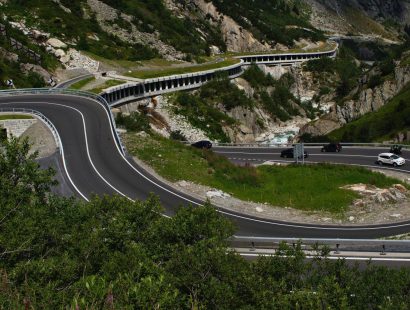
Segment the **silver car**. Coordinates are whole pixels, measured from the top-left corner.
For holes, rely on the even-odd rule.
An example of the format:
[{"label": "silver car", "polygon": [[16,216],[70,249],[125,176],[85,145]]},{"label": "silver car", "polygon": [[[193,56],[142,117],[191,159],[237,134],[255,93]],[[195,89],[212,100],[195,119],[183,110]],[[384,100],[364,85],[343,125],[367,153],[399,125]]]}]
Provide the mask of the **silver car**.
[{"label": "silver car", "polygon": [[395,154],[391,153],[382,153],[378,155],[378,157],[377,164],[381,165],[383,164],[387,164],[395,166],[393,167],[401,166],[405,164],[405,159]]}]

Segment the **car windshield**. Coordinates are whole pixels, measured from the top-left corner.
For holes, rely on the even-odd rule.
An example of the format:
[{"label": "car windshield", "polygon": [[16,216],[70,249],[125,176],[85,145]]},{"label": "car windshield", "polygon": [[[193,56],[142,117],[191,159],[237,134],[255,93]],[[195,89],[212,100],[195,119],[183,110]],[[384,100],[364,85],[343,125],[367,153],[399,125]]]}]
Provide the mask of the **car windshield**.
[{"label": "car windshield", "polygon": [[396,155],[393,155],[389,158],[393,159],[397,159],[400,158],[400,157]]}]

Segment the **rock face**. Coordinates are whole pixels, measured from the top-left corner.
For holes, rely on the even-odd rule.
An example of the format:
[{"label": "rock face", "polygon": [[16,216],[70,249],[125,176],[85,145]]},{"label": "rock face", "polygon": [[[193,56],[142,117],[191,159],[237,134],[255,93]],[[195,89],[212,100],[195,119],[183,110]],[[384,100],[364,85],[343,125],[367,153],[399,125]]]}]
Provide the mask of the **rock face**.
[{"label": "rock face", "polygon": [[219,13],[215,7],[212,2],[208,2],[204,0],[196,0],[194,2],[205,16],[211,17],[213,23],[219,24],[227,47],[228,51],[236,52],[257,51],[263,51],[268,50],[273,48],[267,44],[263,44],[256,39],[250,32],[244,29],[236,23],[233,19],[228,16],[223,15]]},{"label": "rock face", "polygon": [[410,82],[410,66],[396,66],[393,80],[388,80],[380,85],[373,88],[369,88],[359,91],[357,100],[349,100],[340,105],[334,104],[329,113],[316,121],[308,124],[301,129],[301,134],[306,133],[316,136],[321,135],[325,135],[332,131],[341,127],[345,124],[357,119],[367,113],[376,111],[386,104],[387,102],[401,91],[406,84]]},{"label": "rock face", "polygon": [[223,36],[228,51],[236,52],[259,51],[265,51],[273,49],[270,45],[262,43],[255,38],[252,33],[243,28],[239,25],[230,17],[220,13],[211,1],[201,0],[192,0],[184,1],[182,5],[180,1],[172,0],[165,0],[165,5],[175,14],[193,18],[193,14],[188,11],[199,13],[202,19],[207,19],[214,26],[219,28]]},{"label": "rock face", "polygon": [[382,0],[303,0],[311,9],[310,21],[313,26],[326,32],[337,35],[349,35],[352,33],[374,38],[382,38],[388,41],[398,41],[398,34],[396,30],[384,26],[385,21],[393,20],[403,27],[410,23],[410,0],[392,0],[388,1]]}]

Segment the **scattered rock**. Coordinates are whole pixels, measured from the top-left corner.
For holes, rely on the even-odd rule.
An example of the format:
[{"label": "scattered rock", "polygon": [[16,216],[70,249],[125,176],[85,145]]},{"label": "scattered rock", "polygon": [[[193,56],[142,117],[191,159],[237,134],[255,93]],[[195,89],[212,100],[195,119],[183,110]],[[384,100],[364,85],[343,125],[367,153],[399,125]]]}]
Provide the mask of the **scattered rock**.
[{"label": "scattered rock", "polygon": [[387,189],[381,189],[376,187],[376,186],[364,184],[356,184],[352,185],[348,185],[341,188],[354,191],[359,193],[364,198],[355,201],[354,205],[355,207],[364,206],[370,203],[396,203],[403,200],[407,199],[409,192],[405,187],[400,184],[396,184],[391,187]]},{"label": "scattered rock", "polygon": [[58,50],[55,50],[54,55],[58,58],[62,58],[60,57],[66,56],[66,52],[65,54],[64,50],[60,49],[56,49]]},{"label": "scattered rock", "polygon": [[188,182],[187,182],[184,180],[180,181],[177,183],[177,184],[182,187],[187,187],[188,186]]},{"label": "scattered rock", "polygon": [[349,218],[350,223],[351,221],[352,223],[355,219],[355,217],[351,216]]},{"label": "scattered rock", "polygon": [[256,207],[256,211],[260,213],[264,212],[264,209],[260,207]]},{"label": "scattered rock", "polygon": [[51,38],[47,40],[47,44],[56,49],[65,49],[67,48],[67,44],[66,44],[60,40],[55,38]]},{"label": "scattered rock", "polygon": [[224,198],[228,198],[232,197],[228,194],[223,192],[223,191],[215,189],[209,191],[207,191],[206,195],[208,199],[217,198],[221,198],[226,199]]}]

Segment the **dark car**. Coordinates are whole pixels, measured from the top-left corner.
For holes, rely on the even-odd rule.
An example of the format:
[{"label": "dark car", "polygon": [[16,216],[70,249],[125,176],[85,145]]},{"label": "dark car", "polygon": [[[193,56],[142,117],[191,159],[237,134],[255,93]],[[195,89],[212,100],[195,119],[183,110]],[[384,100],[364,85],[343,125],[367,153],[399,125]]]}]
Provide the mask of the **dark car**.
[{"label": "dark car", "polygon": [[[280,157],[285,158],[294,158],[294,149],[292,148],[288,148],[290,149],[283,150],[281,153]],[[307,158],[308,156],[308,154],[305,150],[304,152],[304,158]]]},{"label": "dark car", "polygon": [[194,147],[202,149],[210,149],[212,147],[212,143],[210,141],[206,140],[202,140],[197,142],[196,142],[192,144],[190,144]]},{"label": "dark car", "polygon": [[321,152],[340,152],[342,149],[342,147],[340,143],[330,143],[322,147]]}]

